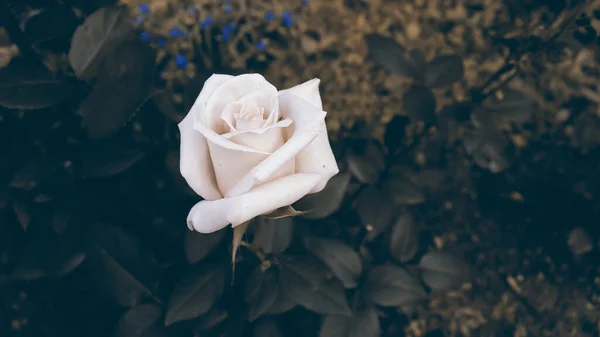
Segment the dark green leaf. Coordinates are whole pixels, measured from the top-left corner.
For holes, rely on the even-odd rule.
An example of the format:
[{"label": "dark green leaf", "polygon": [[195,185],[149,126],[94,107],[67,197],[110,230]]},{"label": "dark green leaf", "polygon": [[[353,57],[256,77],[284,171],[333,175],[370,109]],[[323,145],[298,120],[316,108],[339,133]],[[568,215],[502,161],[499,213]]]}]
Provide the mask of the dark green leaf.
[{"label": "dark green leaf", "polygon": [[386,131],[384,137],[384,142],[390,153],[394,154],[404,144],[405,140],[405,129],[408,124],[409,126],[410,120],[406,116],[402,116],[398,115],[393,117],[391,121],[387,124]]},{"label": "dark green leaf", "polygon": [[185,251],[187,260],[190,264],[194,264],[200,262],[216,248],[222,241],[226,232],[227,231],[219,231],[209,234],[202,234],[195,231],[187,231],[185,237]]},{"label": "dark green leaf", "polygon": [[226,272],[226,268],[221,264],[216,266],[202,266],[191,273],[183,277],[175,287],[169,299],[165,322],[166,326],[179,322],[195,318],[208,312],[224,290]]},{"label": "dark green leaf", "polygon": [[142,304],[129,309],[121,318],[116,328],[114,337],[142,337],[152,328],[162,315],[162,311],[161,308],[154,304]]},{"label": "dark green leaf", "polygon": [[357,253],[350,247],[345,244],[336,241],[312,237],[304,237],[304,243],[306,248],[326,263],[337,278],[341,280],[346,288],[353,288],[357,286],[356,282],[362,272],[362,263]]},{"label": "dark green leaf", "polygon": [[[286,312],[290,310],[296,306],[296,303],[289,298],[286,294],[282,286],[279,286],[275,301],[267,311],[265,314],[274,315],[278,315]],[[278,284],[281,285],[282,283],[280,275],[278,278]]]},{"label": "dark green leaf", "polygon": [[83,117],[83,123],[91,138],[104,137],[114,133],[122,127],[149,97],[152,89],[156,55],[154,50],[142,41],[138,40],[128,40],[121,43],[106,59],[97,82],[92,91],[79,107],[79,112]]},{"label": "dark green leaf", "polygon": [[24,27],[24,32],[32,43],[41,47],[45,47],[54,42],[70,42],[71,37],[78,24],[78,19],[73,9],[68,6],[51,6],[28,18]]},{"label": "dark green leaf", "polygon": [[380,171],[367,157],[354,154],[350,154],[346,157],[349,170],[360,182],[367,184],[376,184],[379,180]]},{"label": "dark green leaf", "polygon": [[201,322],[197,328],[197,330],[210,330],[214,328],[228,319],[229,315],[227,311],[214,308],[201,318]]},{"label": "dark green leaf", "polygon": [[419,68],[418,59],[416,64],[405,51],[404,48],[393,39],[384,37],[376,34],[371,34],[366,36],[366,40],[369,52],[373,59],[387,70],[396,75],[404,77],[411,77],[415,79],[420,79],[422,76],[422,68]]},{"label": "dark green leaf", "polygon": [[64,168],[64,161],[51,154],[39,154],[27,160],[21,168],[14,174],[10,183],[10,187],[30,191],[45,181],[49,180],[57,172]]},{"label": "dark green leaf", "polygon": [[497,97],[493,96],[488,105],[487,103],[488,108],[495,112],[505,119],[510,121],[519,122],[526,122],[532,117],[534,110],[534,101],[523,93],[519,91],[509,89],[503,91],[503,95],[502,99],[498,99]]},{"label": "dark green leaf", "polygon": [[158,268],[150,262],[152,258],[151,252],[144,248],[136,237],[131,236],[119,227],[102,224],[94,226],[89,234],[96,244],[96,249],[91,252],[88,257],[88,263],[95,277],[96,285],[107,297],[120,305],[130,307],[137,305],[145,298],[150,297],[156,299],[153,293],[153,289],[147,285],[154,283],[157,278]]},{"label": "dark green leaf", "polygon": [[463,77],[464,71],[463,61],[461,57],[457,55],[441,55],[433,59],[427,66],[425,71],[424,82],[425,86],[432,88],[435,88],[449,85],[459,80]]},{"label": "dark green leaf", "polygon": [[318,262],[307,257],[298,258],[292,257],[283,257],[281,262],[280,279],[280,286],[283,287],[285,295],[297,304],[307,309],[317,313],[339,315],[350,315],[350,310],[345,296],[343,284],[334,278],[331,278],[327,269],[321,266]]},{"label": "dark green leaf", "polygon": [[436,99],[431,90],[424,86],[418,84],[414,84],[403,94],[403,106],[408,115],[412,120],[430,122],[434,121],[436,117]]},{"label": "dark green leaf", "polygon": [[270,219],[266,219],[263,223],[260,224],[254,239],[253,244],[254,245],[261,248],[265,254],[279,254],[284,252],[291,242],[293,230],[293,219],[289,218],[283,218],[274,220]]},{"label": "dark green leaf", "polygon": [[594,245],[593,241],[588,233],[584,228],[579,227],[574,229],[569,233],[567,242],[569,248],[574,255],[583,255],[589,252],[593,249]]},{"label": "dark green leaf", "polygon": [[394,175],[385,180],[384,190],[390,195],[394,202],[400,205],[415,205],[423,203],[425,200],[425,195],[420,187],[410,181],[406,178],[398,175]]},{"label": "dark green leaf", "polygon": [[120,43],[130,37],[133,37],[134,27],[134,21],[127,9],[127,7],[112,7],[102,8],[90,15],[83,24],[76,29],[72,39],[71,48],[68,55],[69,61],[78,78],[85,80],[90,80],[101,74],[101,67],[104,60],[116,47]]},{"label": "dark green leaf", "polygon": [[467,279],[468,269],[466,265],[457,257],[447,252],[430,252],[422,257],[419,266],[421,270],[421,276],[424,282],[433,290],[449,290],[454,288]]},{"label": "dark green leaf", "polygon": [[88,178],[99,177],[104,177],[117,175],[129,169],[146,155],[147,150],[147,146],[128,140],[109,138],[111,139],[90,140],[82,146],[80,151],[81,159],[81,175]]},{"label": "dark green leaf", "polygon": [[421,51],[417,49],[414,49],[409,52],[409,56],[418,69],[425,69],[427,65],[427,62],[425,57]]},{"label": "dark green leaf", "polygon": [[349,173],[345,172],[337,175],[330,179],[324,189],[318,193],[310,194],[301,199],[297,204],[299,209],[307,210],[307,212],[301,216],[308,219],[322,219],[327,217],[336,212],[340,208],[348,187],[351,177]]},{"label": "dark green leaf", "polygon": [[329,315],[324,317],[320,328],[319,337],[380,337],[380,323],[376,312],[372,309],[366,309],[355,313],[351,316],[339,316]]},{"label": "dark green leaf", "polygon": [[257,337],[282,337],[284,336],[280,328],[275,320],[264,320],[255,325],[252,336]]},{"label": "dark green leaf", "polygon": [[59,103],[69,96],[73,88],[70,83],[58,79],[43,66],[27,59],[16,58],[12,60],[8,66],[0,70],[0,106],[13,109],[40,109],[50,107]]},{"label": "dark green leaf", "polygon": [[245,294],[245,300],[249,307],[248,320],[251,322],[266,313],[276,301],[279,291],[279,287],[277,275],[274,269],[270,268],[263,272],[261,266],[258,266],[249,277],[246,283]]},{"label": "dark green leaf", "polygon": [[410,213],[406,212],[399,216],[392,230],[390,245],[390,249],[392,256],[400,262],[404,263],[413,259],[419,248],[419,239],[418,230]]},{"label": "dark green leaf", "polygon": [[15,268],[9,276],[11,279],[29,281],[41,278],[47,276],[53,278],[62,277],[77,268],[85,259],[86,255],[80,242],[81,238],[71,231],[67,231],[59,234],[53,231],[51,226],[47,223],[46,214],[42,214],[33,218],[32,222],[34,223],[32,230],[28,231],[25,242],[22,242],[16,260]]},{"label": "dark green leaf", "polygon": [[427,296],[427,294],[417,279],[405,269],[401,267],[392,265],[382,265],[374,267],[369,274],[369,288],[370,296],[373,302],[381,306],[390,307],[399,306],[408,303],[424,300]]},{"label": "dark green leaf", "polygon": [[396,212],[396,207],[392,201],[383,193],[374,187],[368,187],[361,191],[354,202],[354,206],[361,220],[362,224],[366,227],[369,232],[368,236],[369,240],[372,240],[387,229],[391,225],[395,218]]},{"label": "dark green leaf", "polygon": [[465,133],[463,140],[466,151],[471,155],[472,155],[477,165],[488,170],[493,173],[498,173],[504,170],[508,167],[509,163],[505,152],[506,142],[502,135],[496,130],[491,128],[487,128],[484,130],[481,128],[475,128],[474,130]]}]

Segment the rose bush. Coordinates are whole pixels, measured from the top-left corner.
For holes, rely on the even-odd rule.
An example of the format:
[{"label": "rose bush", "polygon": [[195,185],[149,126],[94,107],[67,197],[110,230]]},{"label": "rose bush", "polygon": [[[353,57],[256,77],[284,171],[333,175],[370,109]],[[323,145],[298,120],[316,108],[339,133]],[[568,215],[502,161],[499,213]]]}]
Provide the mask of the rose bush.
[{"label": "rose bush", "polygon": [[319,79],[314,79],[288,89],[279,91],[263,77],[257,74],[248,74],[237,76],[215,74],[206,81],[192,108],[179,125],[181,136],[180,167],[181,173],[191,188],[204,199],[191,208],[187,219],[188,227],[202,233],[210,233],[221,229],[230,224],[235,227],[258,216],[292,204],[307,194],[319,192],[324,188],[328,180],[339,172],[328,138],[319,90]]}]

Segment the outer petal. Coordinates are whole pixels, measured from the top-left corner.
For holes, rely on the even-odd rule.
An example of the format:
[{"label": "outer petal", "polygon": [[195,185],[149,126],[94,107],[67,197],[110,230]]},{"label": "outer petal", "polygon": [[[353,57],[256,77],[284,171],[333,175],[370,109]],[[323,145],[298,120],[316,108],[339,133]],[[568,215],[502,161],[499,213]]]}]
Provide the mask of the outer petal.
[{"label": "outer petal", "polygon": [[299,97],[307,101],[316,107],[322,110],[322,102],[319,91],[319,87],[320,79],[316,78],[313,79],[285,90],[281,90],[280,93],[289,93]]},{"label": "outer petal", "polygon": [[180,151],[180,170],[182,175],[190,187],[198,194],[205,199],[209,200],[213,200],[223,197],[218,191],[206,138],[193,129],[194,119],[205,120],[204,111],[205,105],[216,89],[224,83],[234,77],[229,75],[214,74],[205,82],[201,91],[189,112],[183,120],[178,124],[181,136]]},{"label": "outer petal", "polygon": [[215,200],[222,197],[221,193],[218,191],[213,167],[206,138],[199,132],[193,129],[193,116],[189,114],[178,124],[181,136],[180,147],[180,172],[190,187],[198,194],[206,200]]},{"label": "outer petal", "polygon": [[256,186],[266,182],[288,162],[292,160],[302,150],[306,147],[321,134],[321,126],[326,113],[304,100],[294,95],[287,93],[281,93],[279,99],[281,117],[293,119],[294,132],[287,142],[271,155],[259,164],[234,186],[227,192],[226,197],[232,197],[244,194]]},{"label": "outer petal", "polygon": [[[319,173],[323,176],[320,182],[311,193],[319,192],[323,189],[330,178],[340,172],[335,158],[332,151],[328,137],[326,126],[323,120],[319,127],[319,136],[295,157],[295,173]],[[322,103],[318,87],[320,82],[319,78],[315,78],[301,84],[285,90],[280,91],[280,94],[284,93],[289,93],[297,96],[309,102],[316,107],[322,110]]]},{"label": "outer petal", "polygon": [[300,199],[316,186],[320,180],[320,174],[295,174],[263,184],[240,196],[212,201],[201,201],[192,208],[187,218],[188,227],[201,233],[211,233],[219,230],[230,224],[235,227],[259,215],[264,214],[293,203]]}]

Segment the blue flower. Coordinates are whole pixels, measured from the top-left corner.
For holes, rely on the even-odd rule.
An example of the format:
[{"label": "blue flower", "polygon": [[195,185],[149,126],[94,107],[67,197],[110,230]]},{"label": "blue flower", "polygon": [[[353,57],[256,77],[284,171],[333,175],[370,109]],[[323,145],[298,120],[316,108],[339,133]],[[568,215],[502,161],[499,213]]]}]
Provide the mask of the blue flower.
[{"label": "blue flower", "polygon": [[230,13],[232,10],[232,6],[230,5],[226,5],[224,8],[225,13]]},{"label": "blue flower", "polygon": [[256,44],[256,48],[261,51],[265,50],[267,46],[265,42],[264,41],[260,41]]},{"label": "blue flower", "polygon": [[138,9],[141,14],[148,14],[150,12],[150,8],[148,4],[141,3],[143,4],[139,4]]},{"label": "blue flower", "polygon": [[175,27],[177,28],[172,28],[169,33],[170,36],[173,37],[183,37],[185,35],[183,31],[179,28]]},{"label": "blue flower", "polygon": [[292,15],[289,11],[284,11],[282,14],[282,22],[284,26],[289,27],[293,25],[294,21]]},{"label": "blue flower", "polygon": [[152,41],[153,39],[152,35],[150,33],[146,32],[143,32],[140,34],[140,38],[145,41]]},{"label": "blue flower", "polygon": [[304,6],[308,6],[309,4],[309,0],[302,0],[302,5]]},{"label": "blue flower", "polygon": [[223,29],[221,38],[222,38],[223,41],[228,41],[231,37],[232,33],[228,30]]},{"label": "blue flower", "polygon": [[208,28],[213,23],[213,19],[210,17],[206,17],[201,23],[201,28],[204,29]]},{"label": "blue flower", "polygon": [[177,54],[175,57],[175,62],[179,69],[186,69],[187,67],[187,61],[188,63],[186,56],[181,54]]},{"label": "blue flower", "polygon": [[166,44],[166,40],[162,38],[161,39],[157,39],[156,41],[156,45],[159,47],[164,47]]},{"label": "blue flower", "polygon": [[231,2],[231,0],[223,0],[223,2],[227,4]]},{"label": "blue flower", "polygon": [[272,12],[271,11],[267,11],[265,14],[265,19],[269,21],[274,20],[275,18],[275,14]]},{"label": "blue flower", "polygon": [[136,17],[136,23],[139,24],[143,24],[144,20],[142,17]]},{"label": "blue flower", "polygon": [[236,28],[235,23],[231,22],[229,22],[225,25],[224,29],[229,30],[227,31],[233,32],[235,29]]}]

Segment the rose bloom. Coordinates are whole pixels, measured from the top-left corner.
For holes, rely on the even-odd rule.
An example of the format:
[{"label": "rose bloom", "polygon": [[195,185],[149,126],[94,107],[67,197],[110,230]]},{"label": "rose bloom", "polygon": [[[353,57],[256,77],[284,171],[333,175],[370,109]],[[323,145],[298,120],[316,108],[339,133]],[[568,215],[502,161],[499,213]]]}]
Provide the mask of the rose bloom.
[{"label": "rose bloom", "polygon": [[201,233],[215,232],[230,224],[234,227],[244,223],[258,216],[292,204],[307,194],[319,192],[323,189],[330,178],[337,174],[339,170],[328,139],[324,118],[326,113],[323,109],[318,87],[320,80],[314,79],[280,92],[260,74],[248,74],[237,76],[214,74],[206,81],[192,108],[179,125],[181,136],[180,167],[181,173],[191,188],[204,199],[193,206],[187,218],[188,227]]}]

